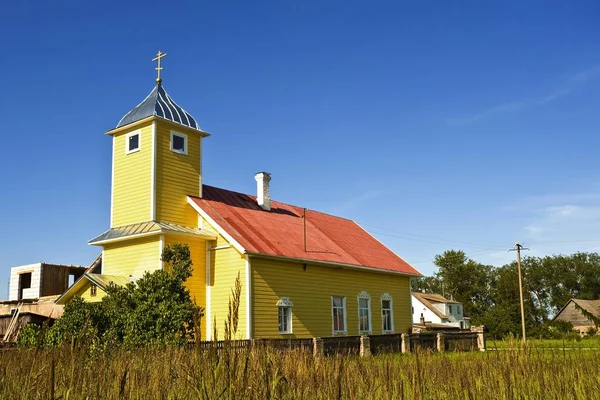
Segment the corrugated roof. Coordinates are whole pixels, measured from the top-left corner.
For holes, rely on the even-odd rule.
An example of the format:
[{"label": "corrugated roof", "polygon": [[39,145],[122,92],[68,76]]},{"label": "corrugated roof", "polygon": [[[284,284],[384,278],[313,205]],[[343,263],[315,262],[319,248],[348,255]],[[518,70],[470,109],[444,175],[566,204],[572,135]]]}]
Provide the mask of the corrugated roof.
[{"label": "corrugated roof", "polygon": [[175,224],[166,222],[150,221],[112,228],[89,241],[88,244],[97,244],[118,239],[138,235],[147,235],[155,233],[179,233],[203,236],[214,236],[214,233],[199,229]]},{"label": "corrugated roof", "polygon": [[174,102],[164,89],[161,83],[158,83],[147,97],[138,105],[126,114],[118,123],[116,127],[117,128],[136,122],[151,116],[157,116],[197,130],[201,130],[196,120],[186,111]]},{"label": "corrugated roof", "polygon": [[[419,272],[385,246],[356,223],[350,220],[278,202],[271,201],[271,211],[265,211],[257,204],[255,196],[235,192],[210,186],[203,185],[203,198],[190,197],[191,201],[202,210],[249,253],[341,264],[375,269],[415,276],[420,276]],[[304,244],[304,213],[306,213],[306,250]]]},{"label": "corrugated roof", "polygon": [[111,284],[115,284],[117,286],[125,286],[129,283],[132,282],[130,278],[125,276],[112,275],[92,274],[86,274],[85,275],[87,279],[88,279],[99,287],[104,290]]}]

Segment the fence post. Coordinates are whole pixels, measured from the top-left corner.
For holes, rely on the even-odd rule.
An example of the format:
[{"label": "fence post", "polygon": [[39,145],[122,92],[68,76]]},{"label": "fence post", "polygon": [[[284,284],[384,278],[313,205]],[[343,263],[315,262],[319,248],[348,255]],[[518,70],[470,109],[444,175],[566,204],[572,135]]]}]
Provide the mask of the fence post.
[{"label": "fence post", "polygon": [[323,340],[324,339],[315,337],[314,339],[313,337],[313,355],[315,358],[319,358],[323,356],[324,350]]},{"label": "fence post", "polygon": [[405,333],[401,335],[401,349],[402,353],[410,353],[410,335],[406,333]]},{"label": "fence post", "polygon": [[445,351],[445,334],[443,333],[437,333],[437,350],[441,353]]},{"label": "fence post", "polygon": [[367,357],[371,356],[370,339],[368,336],[364,335],[360,337],[360,356],[363,357]]},{"label": "fence post", "polygon": [[479,351],[486,351],[486,346],[484,334],[484,327],[482,324],[481,326],[475,327],[471,329],[473,332],[477,332],[477,344]]}]

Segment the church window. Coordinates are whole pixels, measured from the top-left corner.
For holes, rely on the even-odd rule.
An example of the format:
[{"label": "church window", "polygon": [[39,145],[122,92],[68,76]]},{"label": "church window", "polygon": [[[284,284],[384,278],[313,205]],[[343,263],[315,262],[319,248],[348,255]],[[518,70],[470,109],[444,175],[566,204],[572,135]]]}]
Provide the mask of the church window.
[{"label": "church window", "polygon": [[278,312],[278,330],[280,334],[292,333],[292,311],[293,303],[287,297],[283,297],[277,302]]},{"label": "church window", "polygon": [[346,326],[346,298],[341,296],[331,296],[332,304],[332,310],[333,330],[333,334],[343,334],[347,333]]},{"label": "church window", "polygon": [[371,333],[371,300],[370,296],[367,292],[363,291],[358,294],[358,308],[359,330],[359,334]]},{"label": "church window", "polygon": [[[382,326],[383,333],[390,333],[394,331],[393,324],[392,299],[391,295],[385,293],[381,295]],[[411,307],[413,315],[414,313],[414,308]]]},{"label": "church window", "polygon": [[127,154],[139,151],[140,149],[140,135],[139,131],[135,131],[128,134],[127,133],[126,140],[126,152]]},{"label": "church window", "polygon": [[172,131],[171,134],[171,149],[172,151],[180,154],[187,155],[187,145],[188,139],[187,135]]}]

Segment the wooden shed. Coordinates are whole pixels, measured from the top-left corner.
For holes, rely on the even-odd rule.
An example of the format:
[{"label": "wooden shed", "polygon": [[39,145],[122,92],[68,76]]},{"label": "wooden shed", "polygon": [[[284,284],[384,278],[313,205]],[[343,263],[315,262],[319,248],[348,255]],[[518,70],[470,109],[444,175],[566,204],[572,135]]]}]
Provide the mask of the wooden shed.
[{"label": "wooden shed", "polygon": [[571,299],[567,303],[558,313],[553,319],[569,322],[573,325],[573,329],[582,334],[586,334],[590,328],[598,329],[598,322],[600,319],[600,300],[593,300]]}]

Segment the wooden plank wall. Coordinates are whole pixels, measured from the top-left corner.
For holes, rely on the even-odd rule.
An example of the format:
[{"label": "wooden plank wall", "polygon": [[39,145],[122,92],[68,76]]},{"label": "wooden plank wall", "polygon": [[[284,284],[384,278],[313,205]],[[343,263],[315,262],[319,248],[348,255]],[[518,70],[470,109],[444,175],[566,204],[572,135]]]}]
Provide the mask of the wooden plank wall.
[{"label": "wooden plank wall", "polygon": [[61,294],[65,292],[69,286],[69,276],[70,274],[74,275],[74,279],[75,281],[81,277],[86,270],[83,268],[72,268],[65,266],[42,264],[42,279],[41,296],[49,296]]}]

